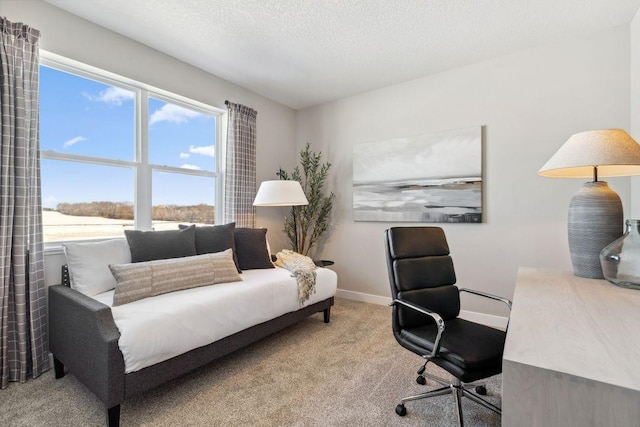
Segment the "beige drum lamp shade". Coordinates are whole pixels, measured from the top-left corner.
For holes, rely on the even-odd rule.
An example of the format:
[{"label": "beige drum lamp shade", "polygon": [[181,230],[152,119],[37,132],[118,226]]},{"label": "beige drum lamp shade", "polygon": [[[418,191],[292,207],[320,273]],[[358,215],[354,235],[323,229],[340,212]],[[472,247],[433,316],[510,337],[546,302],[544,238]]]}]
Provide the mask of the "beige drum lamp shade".
[{"label": "beige drum lamp shade", "polygon": [[594,176],[594,167],[597,172],[594,182],[599,177],[615,177],[635,175],[640,175],[640,146],[626,131],[619,129],[610,129],[608,130],[597,130],[578,133],[571,136],[537,173],[541,176],[560,178],[589,178]]}]

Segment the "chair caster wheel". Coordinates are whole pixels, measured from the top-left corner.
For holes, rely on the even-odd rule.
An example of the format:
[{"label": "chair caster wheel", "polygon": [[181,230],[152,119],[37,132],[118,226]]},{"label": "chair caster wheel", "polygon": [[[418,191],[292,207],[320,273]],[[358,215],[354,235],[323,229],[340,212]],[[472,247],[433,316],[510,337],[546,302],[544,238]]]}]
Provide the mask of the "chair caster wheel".
[{"label": "chair caster wheel", "polygon": [[482,385],[483,386],[478,386],[475,388],[475,392],[480,395],[484,395],[483,396],[487,394],[487,390],[486,386]]},{"label": "chair caster wheel", "polygon": [[406,406],[405,408],[404,404],[398,404],[396,407],[395,411],[397,415],[401,416],[405,416],[407,413]]},{"label": "chair caster wheel", "polygon": [[421,385],[425,385],[426,384],[426,380],[424,376],[421,375],[416,378],[416,382]]}]

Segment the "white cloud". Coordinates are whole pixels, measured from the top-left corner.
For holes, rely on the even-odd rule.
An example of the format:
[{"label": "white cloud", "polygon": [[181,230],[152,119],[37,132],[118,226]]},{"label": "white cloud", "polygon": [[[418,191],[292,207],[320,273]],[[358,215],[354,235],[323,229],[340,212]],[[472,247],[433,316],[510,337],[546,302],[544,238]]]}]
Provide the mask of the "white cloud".
[{"label": "white cloud", "polygon": [[377,182],[387,182],[418,179],[475,178],[481,177],[482,155],[481,130],[479,126],[475,126],[432,133],[409,137],[363,143],[354,145],[353,175],[353,182],[357,184]]},{"label": "white cloud", "polygon": [[117,105],[122,105],[123,101],[130,100],[134,99],[134,93],[130,91],[115,87],[111,87],[103,91],[99,95],[98,100],[107,103]]},{"label": "white cloud", "polygon": [[90,94],[85,92],[81,92],[83,96],[92,101],[96,101],[118,106],[122,105],[126,101],[134,99],[134,93],[130,91],[112,86],[102,91],[96,96]]},{"label": "white cloud", "polygon": [[198,154],[211,157],[215,157],[215,147],[214,145],[204,146],[195,146],[191,145],[189,149],[189,152],[193,154]]},{"label": "white cloud", "polygon": [[201,116],[202,114],[179,106],[174,104],[166,104],[159,109],[153,112],[150,118],[149,123],[150,126],[156,123],[165,121],[173,123],[184,123],[193,118]]},{"label": "white cloud", "polygon": [[201,168],[195,165],[187,164],[183,164],[181,167],[181,168],[195,170],[201,170]]},{"label": "white cloud", "polygon": [[191,155],[188,153],[181,152],[179,155],[180,158],[183,159],[189,158]]},{"label": "white cloud", "polygon": [[79,142],[86,141],[86,138],[85,138],[81,136],[77,136],[77,137],[71,139],[64,142],[63,144],[63,148],[68,148],[74,145]]}]

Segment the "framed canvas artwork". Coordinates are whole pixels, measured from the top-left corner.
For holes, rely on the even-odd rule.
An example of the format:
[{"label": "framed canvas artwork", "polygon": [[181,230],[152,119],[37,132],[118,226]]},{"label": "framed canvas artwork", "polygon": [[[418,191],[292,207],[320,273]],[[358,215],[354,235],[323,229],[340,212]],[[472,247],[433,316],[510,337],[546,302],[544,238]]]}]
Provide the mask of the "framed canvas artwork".
[{"label": "framed canvas artwork", "polygon": [[477,126],[416,136],[358,144],[354,146],[353,165],[353,208],[355,221],[424,222],[453,223],[482,223],[482,126]]}]

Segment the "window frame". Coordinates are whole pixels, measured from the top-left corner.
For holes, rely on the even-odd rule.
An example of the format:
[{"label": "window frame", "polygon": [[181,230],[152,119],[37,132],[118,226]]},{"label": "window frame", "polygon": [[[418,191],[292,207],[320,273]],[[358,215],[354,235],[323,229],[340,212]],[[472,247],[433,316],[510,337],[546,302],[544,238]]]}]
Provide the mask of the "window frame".
[{"label": "window frame", "polygon": [[[223,161],[224,151],[223,136],[226,130],[224,123],[228,111],[121,76],[65,57],[41,50],[40,55],[40,65],[116,87],[128,90],[135,94],[134,117],[133,160],[126,160],[65,153],[53,150],[40,150],[41,159],[77,162],[89,164],[131,168],[134,175],[133,189],[134,197],[134,228],[141,230],[152,230],[152,179],[154,171],[174,173],[215,179],[215,223],[224,223],[224,180]],[[214,171],[198,170],[149,163],[149,97],[169,103],[215,117],[215,157]],[[59,247],[62,242],[71,242],[75,240],[66,240],[45,243],[45,249]],[[83,239],[82,242],[106,240],[97,237],[93,239]]]}]

